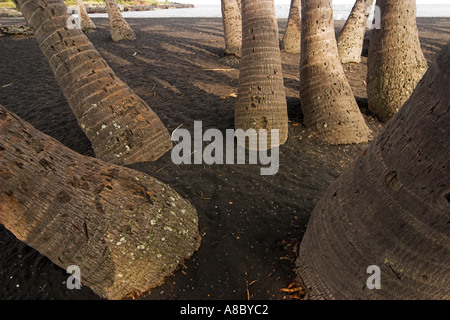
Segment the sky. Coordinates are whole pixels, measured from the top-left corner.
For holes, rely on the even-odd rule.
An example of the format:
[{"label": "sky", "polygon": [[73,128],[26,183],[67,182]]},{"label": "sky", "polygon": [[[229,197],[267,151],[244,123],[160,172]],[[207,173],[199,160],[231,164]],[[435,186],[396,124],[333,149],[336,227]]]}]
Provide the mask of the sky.
[{"label": "sky", "polygon": [[[220,4],[220,0],[170,0],[173,2],[186,3],[190,3],[196,5],[218,5]],[[416,0],[418,5],[419,4],[449,4],[449,0]],[[333,3],[336,4],[354,4],[355,0],[334,0]],[[290,0],[275,0],[275,4],[290,4]]]}]

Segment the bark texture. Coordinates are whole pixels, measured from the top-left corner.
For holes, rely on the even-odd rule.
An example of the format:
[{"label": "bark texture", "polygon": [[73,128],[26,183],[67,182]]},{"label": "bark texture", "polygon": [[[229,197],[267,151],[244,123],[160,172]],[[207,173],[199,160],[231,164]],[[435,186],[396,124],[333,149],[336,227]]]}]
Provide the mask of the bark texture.
[{"label": "bark texture", "polygon": [[84,32],[90,32],[96,30],[96,27],[94,23],[90,18],[86,10],[83,0],[76,0],[76,3],[79,9],[81,22],[81,27]]},{"label": "bark texture", "polygon": [[225,48],[225,55],[233,55],[237,57],[241,57],[242,37],[242,23],[240,5],[240,1],[234,0],[221,0],[222,17],[223,21],[224,28]]},{"label": "bark texture", "polygon": [[107,9],[108,16],[110,24],[110,32],[112,40],[115,42],[126,40],[136,40],[136,35],[132,29],[123,17],[115,0],[105,0]]},{"label": "bark texture", "polygon": [[287,26],[281,42],[281,49],[287,52],[295,54],[299,54],[301,45],[301,11],[300,0],[291,0],[291,4],[288,19]]},{"label": "bark texture", "polygon": [[96,294],[109,299],[118,299],[135,290],[144,291],[163,283],[164,279],[175,271],[183,261],[197,250],[200,242],[196,210],[189,202],[181,198],[172,188],[141,172],[81,155],[69,149],[0,106],[0,222],[19,239],[46,256],[57,265],[65,269],[70,265],[77,265],[80,269],[82,283],[88,285]]},{"label": "bark texture", "polygon": [[351,88],[347,80],[339,57],[335,35],[332,2],[331,0],[322,0],[314,1],[302,0],[302,47],[300,67],[300,96],[305,125],[321,139],[330,144],[350,144],[368,142],[370,132],[359,109]]},{"label": "bark texture", "polygon": [[[364,154],[331,185],[314,209],[301,245],[297,262],[298,272],[308,288],[310,299],[450,299],[450,173],[449,169],[450,149],[449,144],[450,134],[449,125],[450,119],[448,82],[450,84],[450,42],[438,56],[436,62],[425,75],[410,98],[395,117],[389,121]],[[369,276],[366,272],[369,265],[378,265],[381,270],[381,289],[369,290],[365,285]]]},{"label": "bark texture", "polygon": [[118,164],[127,164],[136,162],[156,160],[171,148],[172,144],[169,133],[159,118],[144,101],[115,74],[81,30],[67,28],[68,15],[67,8],[62,0],[17,0],[18,7],[33,29],[41,50],[47,59],[63,92],[82,129],[91,142],[96,156],[102,160]]},{"label": "bark texture", "polygon": [[[258,1],[242,0],[243,34],[242,48],[237,101],[235,107],[235,127],[245,131],[249,129],[259,130],[268,129],[268,146],[272,144],[270,132],[271,129],[279,130],[279,141],[274,141],[274,145],[284,144],[288,136],[288,119],[286,98],[282,72],[281,59],[278,37],[278,29],[273,0],[264,0]],[[251,149],[256,149],[256,146],[247,146]]]},{"label": "bark texture", "polygon": [[339,35],[337,40],[339,56],[340,56],[341,63],[360,63],[366,29],[369,17],[375,0],[357,0],[346,22]]},{"label": "bark texture", "polygon": [[416,22],[416,0],[376,0],[381,12],[380,29],[375,29],[371,31],[368,62],[367,86],[368,104],[369,109],[377,115],[381,121],[386,122],[397,112],[409,97],[427,69],[427,62],[421,49]]}]

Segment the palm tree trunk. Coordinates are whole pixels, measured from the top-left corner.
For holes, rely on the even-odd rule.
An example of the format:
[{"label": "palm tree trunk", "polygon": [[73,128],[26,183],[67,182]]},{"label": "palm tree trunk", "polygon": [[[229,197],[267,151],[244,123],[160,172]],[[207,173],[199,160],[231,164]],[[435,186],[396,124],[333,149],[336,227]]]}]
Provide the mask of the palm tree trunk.
[{"label": "palm tree trunk", "polygon": [[362,143],[368,141],[370,132],[359,109],[350,86],[347,80],[339,57],[335,35],[332,2],[331,0],[324,0],[314,1],[302,0],[302,47],[300,67],[300,96],[305,125],[319,138],[330,144],[343,144]]},{"label": "palm tree trunk", "polygon": [[105,0],[110,24],[110,32],[112,40],[116,42],[126,40],[136,40],[136,35],[132,29],[123,17],[115,0]]},{"label": "palm tree trunk", "polygon": [[[450,80],[450,42],[438,56],[436,62],[427,72],[410,98],[394,118],[389,121],[365,153],[331,185],[315,208],[302,241],[297,262],[298,272],[307,286],[311,298],[336,299],[450,299],[450,246],[449,230],[450,212],[449,166],[450,151],[449,147],[450,133],[449,129],[450,115],[449,108],[450,94],[448,87]],[[380,267],[380,290],[365,288],[369,275],[366,271],[371,264]]]},{"label": "palm tree trunk", "polygon": [[367,86],[368,104],[369,109],[385,122],[391,118],[401,107],[408,98],[427,69],[427,62],[423,55],[420,44],[416,22],[416,0],[378,0],[376,5],[380,8],[381,14],[380,29],[375,29],[371,31],[368,62]]},{"label": "palm tree trunk", "polygon": [[357,0],[346,22],[339,35],[337,42],[340,59],[342,63],[360,63],[367,23],[375,0]]},{"label": "palm tree trunk", "polygon": [[225,48],[225,55],[233,55],[237,57],[241,57],[242,35],[242,23],[240,5],[236,0],[222,0],[221,2],[222,16],[224,28]]},{"label": "palm tree trunk", "polygon": [[[287,106],[284,86],[278,37],[278,29],[273,0],[261,0],[256,1],[242,0],[243,34],[242,48],[237,101],[235,107],[235,127],[245,131],[250,129],[259,130],[268,130],[268,145],[272,145],[270,130],[279,130],[279,141],[274,141],[273,145],[283,144],[287,140],[288,132],[288,125]],[[256,149],[256,146],[249,146],[250,149]]]},{"label": "palm tree trunk", "polygon": [[291,0],[291,4],[288,19],[287,26],[283,37],[281,43],[281,49],[287,52],[295,54],[300,54],[301,34],[301,13],[300,0]]},{"label": "palm tree trunk", "polygon": [[166,277],[171,275],[184,260],[192,255],[199,245],[198,220],[195,208],[186,200],[182,199],[173,189],[148,175],[128,168],[104,162],[94,158],[83,156],[69,149],[0,106],[0,222],[19,239],[49,258],[55,264],[65,269],[72,264],[80,268],[82,283],[88,285],[96,294],[109,299],[118,299],[135,290],[144,291],[163,283]]},{"label": "palm tree trunk", "polygon": [[85,32],[90,32],[97,29],[94,23],[90,18],[86,10],[83,0],[76,0],[76,3],[79,9],[82,29]]},{"label": "palm tree trunk", "polygon": [[169,133],[159,118],[142,99],[118,78],[81,30],[67,28],[68,13],[67,8],[62,0],[43,0],[37,1],[15,0],[18,6],[35,33],[35,38],[48,61],[63,92],[82,129],[91,142],[97,157],[105,161],[120,164],[127,164],[136,162],[156,160],[171,148],[172,144]]}]

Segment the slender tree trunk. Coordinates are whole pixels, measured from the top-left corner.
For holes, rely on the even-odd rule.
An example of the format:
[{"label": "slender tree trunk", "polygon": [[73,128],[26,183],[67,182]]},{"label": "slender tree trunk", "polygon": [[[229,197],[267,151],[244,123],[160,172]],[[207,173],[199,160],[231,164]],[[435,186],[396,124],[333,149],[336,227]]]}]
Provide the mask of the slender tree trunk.
[{"label": "slender tree trunk", "polygon": [[115,0],[105,0],[110,24],[110,32],[112,40],[116,42],[126,40],[136,40],[136,35],[132,29],[123,17]]},{"label": "slender tree trunk", "polygon": [[[287,106],[284,86],[278,37],[278,29],[273,0],[260,0],[256,1],[242,0],[243,33],[242,54],[239,77],[238,94],[235,110],[235,127],[245,131],[249,129],[260,130],[268,129],[268,145],[272,144],[270,130],[279,130],[279,142],[274,140],[273,145],[284,144],[288,136],[288,125]],[[249,149],[256,149],[256,146],[249,146]]]},{"label": "slender tree trunk", "polygon": [[68,19],[67,8],[62,0],[44,0],[36,1],[16,0],[18,6],[35,33],[35,38],[48,61],[63,92],[82,129],[91,142],[97,158],[119,164],[127,164],[136,162],[156,160],[171,148],[172,144],[169,133],[159,118],[142,99],[138,96],[122,81],[115,74],[81,30],[67,28]]},{"label": "slender tree trunk", "polygon": [[[343,174],[332,184],[314,209],[301,244],[297,265],[299,274],[307,286],[311,298],[334,299],[450,299],[450,241],[449,232],[450,210],[449,148],[450,132],[449,128],[450,116],[449,108],[450,94],[448,87],[450,80],[450,42],[438,56],[436,62],[425,75],[410,98],[395,117],[389,121],[365,153]],[[381,289],[370,290],[365,283],[371,275],[366,272],[371,264],[379,267]]]},{"label": "slender tree trunk", "polygon": [[330,144],[347,144],[368,142],[370,133],[354,97],[352,90],[346,78],[338,53],[335,35],[332,2],[331,0],[322,0],[314,1],[302,0],[302,49],[300,67],[300,96],[305,125],[321,139]]},{"label": "slender tree trunk", "polygon": [[390,119],[401,107],[411,94],[427,68],[427,62],[423,55],[420,44],[416,22],[416,0],[378,0],[377,5],[381,11],[380,29],[375,29],[371,31],[368,62],[367,87],[368,103],[369,109],[377,115],[384,122]]},{"label": "slender tree trunk", "polygon": [[221,3],[223,24],[224,26],[225,50],[225,55],[233,55],[237,57],[241,57],[242,35],[242,25],[240,5],[240,1],[234,0],[222,0]]},{"label": "slender tree trunk", "polygon": [[287,52],[295,54],[300,54],[301,34],[301,13],[300,0],[291,0],[291,4],[289,14],[287,25],[284,35],[281,42],[281,49]]},{"label": "slender tree trunk", "polygon": [[85,32],[90,32],[97,29],[94,23],[90,18],[86,10],[83,0],[76,0],[76,3],[79,9],[82,29]]},{"label": "slender tree trunk", "polygon": [[375,0],[357,0],[346,22],[339,35],[337,42],[340,59],[342,63],[360,63],[367,23]]},{"label": "slender tree trunk", "polygon": [[82,283],[87,285],[100,296],[112,299],[118,299],[135,290],[144,291],[163,283],[166,277],[172,275],[185,258],[190,257],[199,246],[198,220],[195,208],[186,200],[182,199],[172,188],[141,172],[81,155],[69,149],[0,106],[0,222],[19,239],[49,258],[52,262],[65,269],[71,265],[77,265],[80,269]]}]

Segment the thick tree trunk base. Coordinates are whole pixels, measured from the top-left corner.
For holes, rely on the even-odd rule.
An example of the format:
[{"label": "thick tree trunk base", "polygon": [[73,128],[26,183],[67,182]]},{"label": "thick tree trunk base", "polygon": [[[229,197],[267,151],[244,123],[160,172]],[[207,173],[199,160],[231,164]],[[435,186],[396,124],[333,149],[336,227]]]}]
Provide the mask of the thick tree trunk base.
[{"label": "thick tree trunk base", "polygon": [[0,222],[19,239],[46,256],[57,265],[65,269],[72,264],[80,268],[82,283],[88,286],[97,294],[108,299],[119,299],[134,291],[144,291],[162,284],[166,278],[174,273],[186,258],[190,257],[199,247],[198,218],[195,208],[168,186],[144,173],[81,155],[67,148],[0,106]]},{"label": "thick tree trunk base", "polygon": [[87,33],[91,32],[96,30],[96,26],[89,16],[84,5],[83,0],[77,0],[76,2],[79,9],[81,22],[81,27],[84,32]]},{"label": "thick tree trunk base", "polygon": [[114,42],[124,41],[127,40],[131,41],[136,40],[136,35],[132,29],[123,17],[119,9],[115,0],[106,0],[108,16],[110,23],[110,31],[111,37]]},{"label": "thick tree trunk base", "polygon": [[56,79],[78,121],[81,128],[91,142],[96,155],[99,159],[120,165],[148,161],[154,161],[171,149],[172,143],[169,132],[159,118],[143,100],[116,75],[82,31],[78,29],[68,29],[67,24],[68,19],[67,8],[62,0],[47,0],[35,1],[17,0],[18,6],[29,24],[35,30],[35,38],[52,69]]},{"label": "thick tree trunk base", "polygon": [[286,52],[293,54],[300,54],[301,50],[301,13],[300,0],[291,0],[291,3],[288,20],[286,29],[281,42],[281,49]]},{"label": "thick tree trunk base", "polygon": [[364,37],[369,16],[375,0],[357,0],[347,20],[338,37],[337,43],[340,59],[342,64],[353,63],[360,63],[364,40]]},{"label": "thick tree trunk base", "polygon": [[[364,154],[331,185],[314,209],[300,247],[299,256],[297,260],[298,274],[306,285],[309,299],[450,299],[450,250],[449,226],[450,216],[449,145],[450,133],[448,124],[450,120],[448,83],[450,83],[450,44],[440,53],[436,63],[426,74],[408,101],[395,117],[389,122]],[[369,288],[366,283],[371,274],[367,274],[368,267],[373,265],[380,267],[380,289]]]},{"label": "thick tree trunk base", "polygon": [[240,5],[236,0],[222,0],[221,3],[222,16],[224,28],[225,50],[225,55],[234,56],[238,58],[242,57],[241,56],[242,38],[242,23]]},{"label": "thick tree trunk base", "polygon": [[[282,72],[281,57],[278,36],[278,28],[273,1],[268,0],[260,1],[251,1],[243,0],[242,5],[243,28],[242,57],[240,63],[239,82],[237,100],[235,106],[235,128],[245,131],[254,129],[258,135],[259,130],[267,130],[267,146],[247,144],[245,147],[252,150],[264,150],[284,144],[288,137],[288,125],[287,104]],[[271,130],[278,130],[278,138],[272,139]]]},{"label": "thick tree trunk base", "polygon": [[116,21],[113,21],[110,27],[110,31],[111,37],[114,42],[125,41],[131,41],[136,40],[136,36],[134,32],[128,24],[123,24],[122,21],[114,20]]},{"label": "thick tree trunk base", "polygon": [[376,0],[381,12],[380,30],[375,28],[371,32],[368,60],[367,85],[368,107],[381,121],[386,122],[393,117],[407,100],[428,68],[427,62],[421,49],[416,22],[416,2],[411,0]]},{"label": "thick tree trunk base", "polygon": [[305,126],[311,130],[316,137],[331,145],[366,143],[370,138],[370,131],[366,124],[357,104],[341,63],[339,57],[335,35],[332,4],[332,0],[322,0],[318,3],[306,0],[302,0],[302,49],[300,67],[300,92],[301,106],[304,117]]}]

